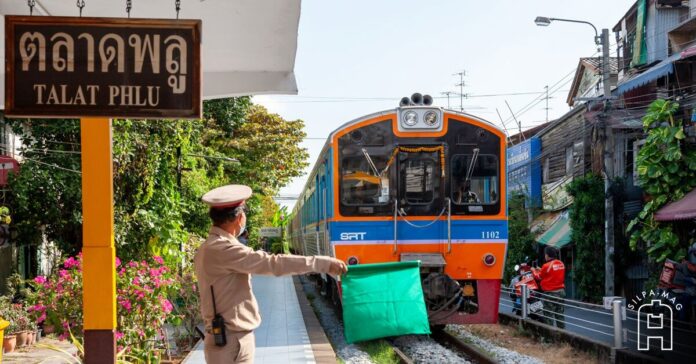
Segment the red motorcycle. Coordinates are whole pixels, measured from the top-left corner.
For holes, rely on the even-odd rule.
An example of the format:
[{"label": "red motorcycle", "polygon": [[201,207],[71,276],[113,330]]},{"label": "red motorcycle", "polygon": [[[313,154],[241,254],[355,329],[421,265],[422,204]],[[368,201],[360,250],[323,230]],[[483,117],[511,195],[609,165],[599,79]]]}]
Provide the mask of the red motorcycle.
[{"label": "red motorcycle", "polygon": [[543,307],[543,304],[536,294],[539,290],[539,286],[533,275],[532,266],[525,262],[515,266],[514,268],[518,275],[512,278],[510,286],[511,290],[510,297],[513,302],[513,313],[517,315],[521,315],[521,308],[522,286],[527,286],[528,295],[527,302],[529,309],[529,316],[534,319],[541,320],[541,311]]},{"label": "red motorcycle", "polygon": [[[681,263],[668,259],[666,259],[661,273],[658,285],[659,297],[667,297],[664,299],[676,298],[678,303],[683,305],[676,316],[682,321],[686,321],[690,323],[691,327],[696,330],[696,293],[693,288],[696,283],[696,264],[692,264],[686,261]],[[671,301],[669,304],[674,305]]]}]

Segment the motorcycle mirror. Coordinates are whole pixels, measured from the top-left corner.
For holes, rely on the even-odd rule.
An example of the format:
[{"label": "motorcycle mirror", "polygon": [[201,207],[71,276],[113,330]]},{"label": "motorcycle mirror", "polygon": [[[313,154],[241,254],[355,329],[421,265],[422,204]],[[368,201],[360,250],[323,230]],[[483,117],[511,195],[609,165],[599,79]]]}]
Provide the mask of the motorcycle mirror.
[{"label": "motorcycle mirror", "polygon": [[519,271],[520,266],[519,265],[515,265],[514,268],[515,271]]}]

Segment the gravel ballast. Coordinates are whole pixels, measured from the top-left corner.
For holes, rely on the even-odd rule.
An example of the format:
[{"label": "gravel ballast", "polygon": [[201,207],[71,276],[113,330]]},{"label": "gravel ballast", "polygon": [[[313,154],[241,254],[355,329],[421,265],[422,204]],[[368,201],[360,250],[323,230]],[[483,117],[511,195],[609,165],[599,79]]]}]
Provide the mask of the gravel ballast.
[{"label": "gravel ballast", "polygon": [[348,364],[373,364],[368,354],[363,351],[357,346],[353,344],[348,344],[345,339],[343,326],[337,317],[334,309],[331,305],[317,290],[315,284],[306,277],[300,276],[301,283],[306,294],[311,294],[314,298],[310,300],[316,314],[327,336],[333,345],[337,355],[340,358]]},{"label": "gravel ballast", "polygon": [[524,355],[514,351],[498,346],[487,340],[474,335],[470,332],[462,327],[457,325],[447,325],[447,330],[465,342],[470,343],[489,353],[501,364],[543,364],[543,361],[531,356]]},{"label": "gravel ballast", "polygon": [[393,344],[401,350],[412,359],[416,363],[440,363],[444,364],[467,363],[471,363],[467,359],[455,352],[441,345],[429,337],[421,335],[409,335],[397,338],[393,340]]}]

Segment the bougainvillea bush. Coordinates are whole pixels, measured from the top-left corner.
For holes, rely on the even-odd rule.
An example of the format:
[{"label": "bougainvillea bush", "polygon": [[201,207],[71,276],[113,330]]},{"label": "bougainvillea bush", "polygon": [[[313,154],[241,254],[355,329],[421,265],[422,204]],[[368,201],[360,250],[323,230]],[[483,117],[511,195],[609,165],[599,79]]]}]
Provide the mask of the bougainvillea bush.
[{"label": "bougainvillea bush", "polygon": [[[119,352],[125,348],[127,353],[136,358],[152,360],[157,354],[158,344],[164,336],[164,324],[167,320],[175,318],[171,314],[173,307],[168,294],[175,292],[178,288],[174,275],[161,258],[157,256],[148,261],[132,261],[124,263],[117,258],[116,262],[117,276],[117,304],[118,326],[116,337]],[[30,298],[31,305],[28,309],[38,323],[53,326],[61,338],[68,338],[71,331],[76,336],[82,335],[82,259],[80,255],[66,259],[57,275],[47,277],[39,276],[34,279],[35,292]]]}]

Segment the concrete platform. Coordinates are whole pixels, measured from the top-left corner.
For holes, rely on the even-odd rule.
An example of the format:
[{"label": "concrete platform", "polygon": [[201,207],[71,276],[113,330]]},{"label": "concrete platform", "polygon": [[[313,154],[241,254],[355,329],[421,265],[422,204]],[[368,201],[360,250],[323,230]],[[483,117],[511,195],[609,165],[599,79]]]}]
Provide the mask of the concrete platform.
[{"label": "concrete platform", "polygon": [[[336,363],[336,357],[298,281],[294,282],[292,277],[253,276],[252,281],[252,286],[258,302],[262,319],[261,326],[255,330],[256,343],[255,364],[310,363]],[[202,341],[200,342],[182,364],[205,364]]]}]

